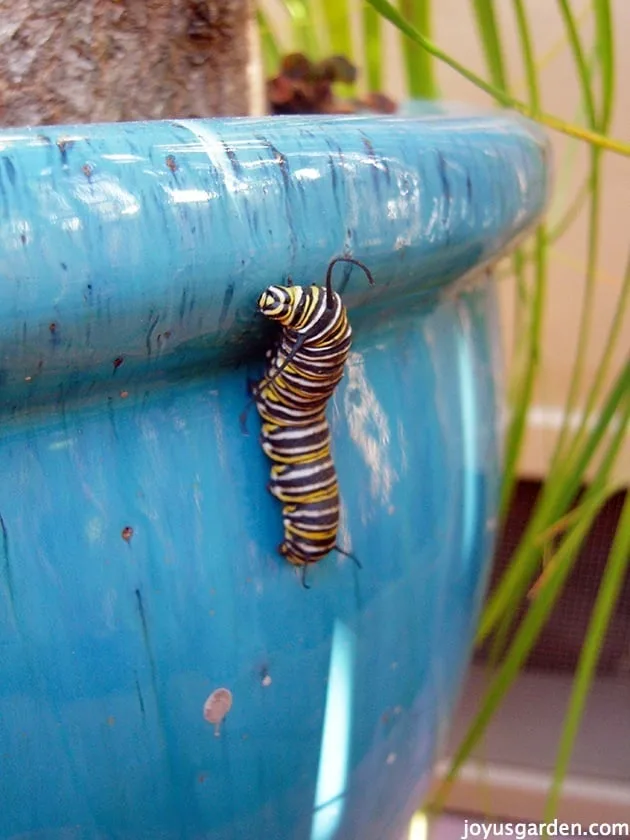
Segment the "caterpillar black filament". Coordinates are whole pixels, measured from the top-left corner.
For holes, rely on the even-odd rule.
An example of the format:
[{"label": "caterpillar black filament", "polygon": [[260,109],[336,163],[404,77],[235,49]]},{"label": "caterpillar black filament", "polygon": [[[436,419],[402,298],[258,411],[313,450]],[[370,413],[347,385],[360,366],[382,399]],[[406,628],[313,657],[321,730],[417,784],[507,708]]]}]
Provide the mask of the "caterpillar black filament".
[{"label": "caterpillar black filament", "polygon": [[268,490],[283,503],[284,540],[277,550],[288,562],[305,570],[307,565],[318,561],[334,549],[357,560],[337,545],[340,503],[336,471],[331,453],[331,436],[325,413],[327,403],[343,375],[343,370],[351,345],[352,330],[341,297],[332,287],[332,269],[337,262],[353,263],[364,271],[371,286],[375,283],[368,267],[351,257],[336,257],[328,265],[325,286],[269,286],[258,299],[259,312],[282,325],[282,332],[275,349],[268,352],[269,363],[266,375],[253,389],[253,398],[263,422],[261,440],[263,450],[273,462]]}]

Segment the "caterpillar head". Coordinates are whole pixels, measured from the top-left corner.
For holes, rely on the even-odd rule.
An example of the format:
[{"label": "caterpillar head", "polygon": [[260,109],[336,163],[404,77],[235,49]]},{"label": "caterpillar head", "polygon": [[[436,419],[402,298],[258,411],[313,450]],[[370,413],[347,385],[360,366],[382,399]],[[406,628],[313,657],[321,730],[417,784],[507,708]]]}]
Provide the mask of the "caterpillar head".
[{"label": "caterpillar head", "polygon": [[264,316],[277,321],[283,326],[291,328],[296,326],[304,313],[304,305],[310,293],[310,289],[297,286],[269,286],[261,295],[258,301],[258,309]]},{"label": "caterpillar head", "polygon": [[374,280],[368,268],[361,262],[351,257],[335,257],[329,264],[326,275],[325,286],[269,286],[261,295],[258,300],[258,309],[263,315],[280,323],[283,327],[300,331],[307,329],[312,315],[325,294],[326,309],[331,310],[341,301],[332,286],[332,269],[340,261],[358,266],[364,271],[370,284],[374,286]]}]

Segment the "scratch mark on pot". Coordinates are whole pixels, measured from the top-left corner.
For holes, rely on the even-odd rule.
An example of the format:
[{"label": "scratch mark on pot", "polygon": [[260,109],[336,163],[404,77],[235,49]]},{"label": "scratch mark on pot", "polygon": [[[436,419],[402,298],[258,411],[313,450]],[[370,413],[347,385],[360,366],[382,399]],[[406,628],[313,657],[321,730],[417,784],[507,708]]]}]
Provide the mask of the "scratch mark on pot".
[{"label": "scratch mark on pot", "polygon": [[137,675],[135,679],[135,684],[138,701],[142,717],[145,718],[146,714],[145,704],[140,685]]},{"label": "scratch mark on pot", "polygon": [[284,187],[284,202],[286,219],[289,230],[290,260],[293,266],[297,253],[297,237],[295,229],[292,204],[291,203],[291,187],[290,168],[287,158],[265,137],[261,135],[255,135],[256,139],[273,154],[273,162],[279,165]]},{"label": "scratch mark on pot", "polygon": [[451,191],[447,171],[446,161],[442,153],[438,151],[438,168],[442,189],[443,196],[442,199],[442,213],[441,220],[444,227],[448,229],[451,203]]},{"label": "scratch mark on pot", "polygon": [[204,704],[203,710],[203,714],[206,721],[214,725],[214,733],[216,737],[220,737],[220,730],[221,724],[231,708],[233,700],[232,694],[227,688],[218,688],[209,695]]},{"label": "scratch mark on pot", "polygon": [[187,288],[183,288],[182,294],[180,302],[179,313],[179,317],[180,323],[183,319],[186,311]]},{"label": "scratch mark on pot", "polygon": [[346,234],[344,242],[343,255],[351,255],[352,251],[352,243],[354,234],[352,228],[348,227],[346,230]]},{"label": "scratch mark on pot", "polygon": [[288,191],[291,185],[290,174],[290,168],[287,157],[281,152],[266,138],[264,136],[256,135],[256,138],[260,140],[266,148],[268,148],[272,153],[274,157],[274,162],[279,166],[284,185]]},{"label": "scratch mark on pot", "polygon": [[107,405],[108,417],[110,424],[112,428],[113,435],[115,440],[118,440],[118,433],[115,420],[113,404],[113,399],[110,395],[107,398]]},{"label": "scratch mark on pot", "polygon": [[[312,814],[317,814],[325,809],[329,808],[345,798],[347,794],[344,792],[332,797],[327,799],[323,802],[315,806],[312,810]],[[327,834],[326,837],[331,836]],[[320,836],[318,833],[316,836]]]},{"label": "scratch mark on pot", "polygon": [[10,557],[8,533],[5,522],[0,512],[0,529],[2,536],[2,551],[4,567],[4,573],[10,605],[13,613],[15,612],[14,585],[13,582],[13,575]]},{"label": "scratch mark on pot", "polygon": [[118,368],[122,365],[124,361],[124,357],[123,356],[119,356],[114,359],[113,364],[113,366],[114,374]]},{"label": "scratch mark on pot", "polygon": [[67,422],[65,400],[65,391],[64,384],[60,382],[58,389],[58,396],[57,401],[60,409],[62,421],[62,427],[67,435]]},{"label": "scratch mark on pot", "polygon": [[51,343],[54,348],[58,346],[61,342],[58,326],[56,322],[51,322],[49,325],[49,330],[51,338]]},{"label": "scratch mark on pot", "polygon": [[339,191],[339,180],[336,166],[332,156],[332,153],[328,157],[328,162],[331,175],[333,196],[334,198],[338,213],[341,214]]},{"label": "scratch mark on pot", "polygon": [[2,200],[2,204],[5,218],[8,218],[9,214],[9,208],[6,193],[5,191],[2,177],[0,172],[0,197]]},{"label": "scratch mark on pot", "polygon": [[67,168],[68,162],[67,154],[69,150],[73,147],[74,141],[68,139],[62,138],[57,139],[57,146],[59,150],[61,158],[62,165]]},{"label": "scratch mark on pot", "polygon": [[238,159],[235,151],[229,144],[222,140],[221,143],[228,159],[230,163],[235,175],[240,178],[242,174],[242,167]]},{"label": "scratch mark on pot", "polygon": [[219,317],[218,326],[221,328],[227,316],[234,294],[234,284],[232,281],[226,288],[224,295],[221,312]]},{"label": "scratch mark on pot", "polygon": [[160,317],[158,313],[152,322],[151,319],[153,315],[152,309],[149,315],[150,324],[146,336],[146,341],[147,355],[150,357],[152,354],[152,349],[151,340],[152,334],[156,327]]},{"label": "scratch mark on pot", "polygon": [[[148,643],[148,630],[144,608],[142,596],[140,589],[136,587],[135,594],[137,603],[137,607],[141,623],[143,635],[146,643]],[[127,531],[127,528],[123,529]]]},{"label": "scratch mark on pot", "polygon": [[135,588],[136,603],[141,625],[143,641],[149,664],[151,686],[157,711],[160,728],[160,734],[165,748],[167,752],[167,759],[171,774],[173,774],[172,761],[168,747],[169,742],[166,734],[164,722],[164,711],[161,704],[157,684],[157,672],[150,637],[146,613],[141,592],[139,588]]},{"label": "scratch mark on pot", "polygon": [[15,167],[12,161],[8,156],[4,156],[3,159],[6,172],[10,183],[13,188],[16,182],[16,172]]},{"label": "scratch mark on pot", "polygon": [[363,131],[359,131],[362,137],[362,142],[367,154],[371,167],[371,177],[378,198],[381,199],[381,184],[379,174],[384,173],[388,183],[390,179],[389,170],[386,164],[381,157],[377,155],[373,146],[367,135]]}]

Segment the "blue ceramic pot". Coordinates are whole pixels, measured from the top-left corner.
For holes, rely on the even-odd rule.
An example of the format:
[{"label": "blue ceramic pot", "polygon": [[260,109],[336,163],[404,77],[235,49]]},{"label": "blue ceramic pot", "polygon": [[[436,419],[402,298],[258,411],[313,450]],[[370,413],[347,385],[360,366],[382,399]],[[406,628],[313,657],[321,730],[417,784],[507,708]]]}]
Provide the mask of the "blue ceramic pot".
[{"label": "blue ceramic pot", "polygon": [[[499,472],[496,314],[486,266],[540,216],[547,194],[546,145],[532,126],[505,114],[485,117],[206,120],[0,131],[0,380],[1,386],[0,585],[0,837],[5,838],[275,840],[398,840],[425,787],[467,663],[495,534]],[[348,305],[355,337],[347,370],[328,411],[343,503],[340,544],[359,556],[363,569],[333,553],[309,572],[309,590],[275,551],[282,535],[280,506],[266,491],[270,464],[258,445],[259,418],[252,412],[247,436],[239,428],[248,377],[260,374],[270,333],[255,309],[260,291],[273,282],[320,283],[329,259],[346,252],[370,266],[377,284],[371,289],[360,271],[339,265],[335,280]]]}]

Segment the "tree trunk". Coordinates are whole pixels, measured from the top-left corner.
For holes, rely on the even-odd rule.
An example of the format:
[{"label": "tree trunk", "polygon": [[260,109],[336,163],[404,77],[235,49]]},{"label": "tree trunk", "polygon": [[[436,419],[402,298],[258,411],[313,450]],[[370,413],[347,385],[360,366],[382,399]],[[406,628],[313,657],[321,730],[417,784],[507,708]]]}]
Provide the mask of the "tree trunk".
[{"label": "tree trunk", "polygon": [[0,124],[5,126],[190,117],[246,114],[248,109],[248,31],[250,10],[248,0],[0,0]]}]

